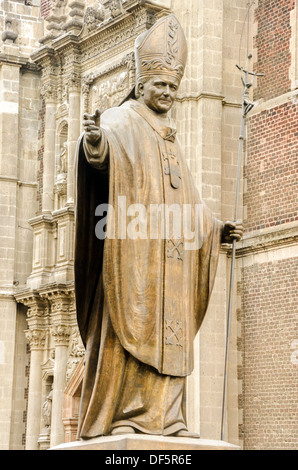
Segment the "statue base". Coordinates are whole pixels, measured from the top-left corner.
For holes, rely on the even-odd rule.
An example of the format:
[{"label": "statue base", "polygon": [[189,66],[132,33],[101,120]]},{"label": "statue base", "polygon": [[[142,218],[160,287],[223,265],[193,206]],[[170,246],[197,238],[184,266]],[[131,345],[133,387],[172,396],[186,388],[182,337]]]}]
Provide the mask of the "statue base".
[{"label": "statue base", "polygon": [[174,450],[184,451],[201,450],[240,450],[240,447],[221,441],[187,438],[181,438],[132,434],[103,437],[101,437],[88,440],[83,440],[62,444],[52,448],[49,450],[87,450],[116,451],[121,451],[130,450],[128,451],[145,450],[165,451]]}]

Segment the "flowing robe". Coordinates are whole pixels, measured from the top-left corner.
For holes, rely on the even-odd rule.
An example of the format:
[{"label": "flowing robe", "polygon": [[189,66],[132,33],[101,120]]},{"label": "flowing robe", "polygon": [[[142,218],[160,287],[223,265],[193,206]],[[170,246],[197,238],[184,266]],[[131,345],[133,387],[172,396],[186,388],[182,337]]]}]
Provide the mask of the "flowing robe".
[{"label": "flowing robe", "polygon": [[[75,283],[78,325],[86,348],[85,371],[82,392],[78,435],[83,438],[109,434],[114,427],[127,424],[142,432],[154,434],[171,434],[185,428],[185,379],[193,370],[193,342],[205,315],[213,286],[217,267],[223,224],[215,218],[201,200],[177,141],[175,129],[142,104],[132,99],[119,107],[108,110],[101,116],[102,140],[96,148],[90,149],[82,136],[78,144],[77,168],[76,235],[75,262]],[[158,236],[152,237],[149,228],[146,236],[133,237],[123,232],[123,214],[119,202],[125,199],[126,209],[138,203],[149,213],[151,207],[191,207],[191,221],[194,228],[197,215],[194,207],[200,207],[200,247],[188,250],[184,233],[179,237],[171,230],[165,234],[160,227]],[[107,233],[112,237],[101,240],[95,236],[96,208],[105,203],[111,206],[107,219]],[[113,239],[111,227],[116,229]],[[126,222],[131,221],[128,215]]]}]

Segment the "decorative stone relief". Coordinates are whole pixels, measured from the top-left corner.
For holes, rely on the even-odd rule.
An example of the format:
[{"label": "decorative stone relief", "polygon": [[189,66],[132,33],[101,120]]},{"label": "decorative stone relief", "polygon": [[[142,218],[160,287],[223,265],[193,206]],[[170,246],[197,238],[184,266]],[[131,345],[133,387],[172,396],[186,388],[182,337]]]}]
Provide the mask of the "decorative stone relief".
[{"label": "decorative stone relief", "polygon": [[49,83],[45,83],[41,88],[41,92],[40,90],[41,97],[45,99],[46,100],[56,100],[57,96],[57,90],[56,86],[52,83],[48,82]]},{"label": "decorative stone relief", "polygon": [[46,331],[42,330],[35,329],[33,330],[27,330],[25,333],[27,339],[28,339],[30,346],[30,350],[37,349],[44,349],[45,345],[46,337],[47,336]]},{"label": "decorative stone relief", "polygon": [[103,22],[105,18],[105,10],[100,2],[97,3],[99,4],[93,5],[87,8],[85,13],[84,22],[85,23],[87,32],[90,32],[97,28],[99,24]]},{"label": "decorative stone relief", "polygon": [[69,340],[71,332],[71,330],[69,326],[65,325],[53,325],[51,328],[51,333],[54,339],[55,345],[66,346],[69,344]]},{"label": "decorative stone relief", "polygon": [[85,354],[85,350],[77,327],[73,327],[72,332],[70,346],[70,351],[69,358],[67,364],[67,369],[66,378],[67,382],[69,381],[74,372],[78,365],[81,361]]},{"label": "decorative stone relief", "polygon": [[81,31],[83,27],[84,23],[84,12],[85,6],[83,1],[79,0],[75,0],[69,3],[70,10],[69,15],[71,19],[67,21],[63,27],[63,31],[64,30],[68,32],[70,31],[75,34],[79,34]]},{"label": "decorative stone relief", "polygon": [[5,26],[4,31],[2,34],[2,38],[3,42],[8,43],[14,43],[18,37],[17,26],[17,21],[12,16],[8,15],[5,19]]},{"label": "decorative stone relief", "polygon": [[122,0],[111,0],[108,5],[111,15],[112,18],[116,18],[126,12],[125,11],[122,4]]},{"label": "decorative stone relief", "polygon": [[81,85],[81,78],[80,74],[76,72],[72,72],[68,79],[67,84],[68,91],[71,89],[79,89]]},{"label": "decorative stone relief", "polygon": [[56,209],[59,209],[63,207],[65,201],[65,197],[67,193],[67,162],[68,158],[67,153],[67,142],[65,142],[61,148],[58,165],[56,181],[54,191],[57,197]]},{"label": "decorative stone relief", "polygon": [[91,73],[82,78],[82,92],[84,99],[84,111],[86,112],[94,110],[97,106],[101,111],[120,104],[132,88],[135,82],[135,62],[134,51],[128,54],[118,63],[101,73]]},{"label": "decorative stone relief", "polygon": [[91,98],[91,106],[93,110],[97,108],[103,111],[117,105],[124,99],[127,94],[129,89],[128,76],[128,71],[122,71],[117,74],[109,77],[105,79],[100,79],[95,81],[92,87],[90,92]]},{"label": "decorative stone relief", "polygon": [[50,434],[51,420],[52,407],[53,391],[51,390],[42,406],[42,414],[44,422],[45,427],[43,431],[45,433]]}]

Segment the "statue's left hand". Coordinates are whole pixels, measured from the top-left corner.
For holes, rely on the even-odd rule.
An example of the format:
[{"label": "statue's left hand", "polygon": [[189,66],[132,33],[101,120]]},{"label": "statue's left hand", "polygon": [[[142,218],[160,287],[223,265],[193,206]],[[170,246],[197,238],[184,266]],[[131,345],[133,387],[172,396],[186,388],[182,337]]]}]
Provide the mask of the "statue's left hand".
[{"label": "statue's left hand", "polygon": [[236,222],[236,223],[227,221],[229,222],[226,222],[223,229],[222,238],[222,243],[233,243],[233,240],[236,240],[236,242],[240,241],[242,239],[244,230],[242,222]]}]

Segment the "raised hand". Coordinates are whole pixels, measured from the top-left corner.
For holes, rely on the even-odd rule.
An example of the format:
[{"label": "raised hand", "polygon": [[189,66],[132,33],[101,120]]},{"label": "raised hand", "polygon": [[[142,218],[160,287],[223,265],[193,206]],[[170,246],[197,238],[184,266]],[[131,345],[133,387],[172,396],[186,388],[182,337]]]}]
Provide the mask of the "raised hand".
[{"label": "raised hand", "polygon": [[87,143],[92,144],[90,145],[96,146],[100,140],[101,139],[100,118],[101,114],[99,109],[96,109],[95,113],[92,115],[85,113],[83,117],[83,125],[85,132],[85,136]]}]

